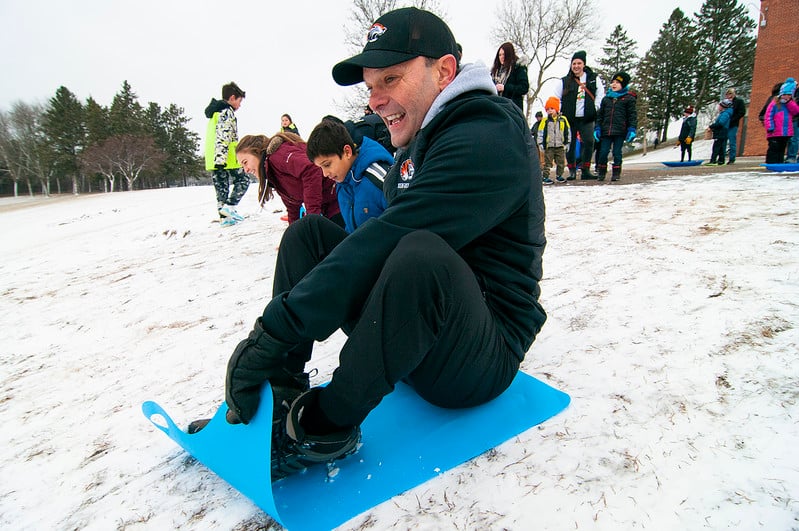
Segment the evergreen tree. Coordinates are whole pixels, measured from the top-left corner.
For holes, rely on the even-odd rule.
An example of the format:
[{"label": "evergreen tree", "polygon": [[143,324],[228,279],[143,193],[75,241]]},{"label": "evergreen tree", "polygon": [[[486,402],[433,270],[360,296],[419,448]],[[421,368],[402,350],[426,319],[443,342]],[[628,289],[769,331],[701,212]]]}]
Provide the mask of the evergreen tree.
[{"label": "evergreen tree", "polygon": [[750,93],[756,43],[755,29],[757,24],[747,15],[747,8],[736,0],[705,0],[699,13],[695,13],[695,33],[694,38],[697,49],[695,67],[697,75],[693,98],[698,108],[719,101],[727,87],[734,87],[738,93],[745,96]]},{"label": "evergreen tree", "polygon": [[204,166],[197,154],[199,149],[200,141],[199,135],[186,127],[189,121],[183,108],[172,104],[161,113],[161,124],[166,135],[165,144],[161,144],[162,150],[166,153],[169,166],[168,177],[179,182],[183,185],[187,185],[188,176],[202,173]]},{"label": "evergreen tree", "polygon": [[127,81],[124,81],[121,90],[114,97],[110,108],[108,117],[110,124],[112,135],[139,135],[144,134],[146,128],[143,124],[143,118],[144,112],[138,101],[138,98]]},{"label": "evergreen tree", "polygon": [[607,86],[611,77],[617,72],[622,71],[626,72],[635,78],[635,68],[639,61],[639,58],[636,52],[637,43],[632,39],[628,37],[626,32],[621,25],[617,25],[608,37],[605,44],[602,48],[604,55],[598,61],[599,66],[596,70]]},{"label": "evergreen tree", "polygon": [[51,98],[45,112],[43,127],[53,153],[54,159],[53,163],[57,178],[62,176],[71,178],[73,194],[77,194],[79,190],[78,185],[79,170],[78,165],[78,156],[85,144],[84,110],[82,105],[72,92],[62,85],[57,90],[55,96]]},{"label": "evergreen tree", "polygon": [[658,137],[663,141],[667,139],[669,122],[681,116],[684,107],[691,103],[695,78],[694,58],[695,54],[692,38],[695,33],[690,21],[678,7],[672,13],[669,19],[661,28],[658,38],[646,53],[638,68],[638,78],[647,102],[647,117],[650,121],[652,129],[658,132]]},{"label": "evergreen tree", "polygon": [[112,133],[109,121],[109,113],[108,109],[102,106],[91,97],[89,97],[84,108],[84,123],[86,134],[86,146],[97,145],[112,135]]}]

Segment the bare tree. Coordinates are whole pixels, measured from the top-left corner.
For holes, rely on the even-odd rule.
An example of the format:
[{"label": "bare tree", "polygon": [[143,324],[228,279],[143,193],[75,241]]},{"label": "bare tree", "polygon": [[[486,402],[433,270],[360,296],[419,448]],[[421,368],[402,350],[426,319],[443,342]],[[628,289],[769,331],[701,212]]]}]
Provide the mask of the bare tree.
[{"label": "bare tree", "polygon": [[[399,2],[395,0],[353,0],[348,24],[345,28],[345,40],[349,53],[354,55],[360,52],[365,44],[367,32],[375,20],[387,12],[403,7],[415,7],[436,13],[441,19],[445,18],[438,0],[414,0],[410,2]],[[356,119],[362,116],[369,99],[368,92],[362,85],[354,87],[354,93],[336,105],[345,117],[351,119]]]},{"label": "bare tree", "polygon": [[52,157],[48,150],[48,145],[42,129],[42,124],[44,113],[44,106],[39,104],[29,104],[22,102],[15,102],[9,113],[0,115],[0,154],[14,183],[15,196],[18,192],[18,183],[24,179],[27,184],[29,195],[33,195],[32,179],[38,179],[41,184],[42,195],[49,196],[50,180],[52,173]]},{"label": "bare tree", "polygon": [[568,59],[575,50],[586,48],[595,38],[595,22],[598,15],[593,0],[507,0],[498,10],[496,24],[492,31],[492,35],[499,43],[507,41],[512,42],[516,48],[522,64],[528,67],[528,73],[535,76],[530,81],[531,89],[527,96],[527,117],[529,121],[532,104],[537,99],[544,83],[561,75],[546,75],[549,69],[558,58]]},{"label": "bare tree", "polygon": [[145,170],[158,168],[160,164],[164,162],[165,156],[163,152],[157,148],[152,138],[132,135],[118,135],[110,138],[99,144],[87,148],[81,156],[81,165],[86,172],[98,173],[105,177],[110,186],[110,191],[113,191],[115,179],[118,174],[127,181],[127,190],[133,190],[133,184]]}]

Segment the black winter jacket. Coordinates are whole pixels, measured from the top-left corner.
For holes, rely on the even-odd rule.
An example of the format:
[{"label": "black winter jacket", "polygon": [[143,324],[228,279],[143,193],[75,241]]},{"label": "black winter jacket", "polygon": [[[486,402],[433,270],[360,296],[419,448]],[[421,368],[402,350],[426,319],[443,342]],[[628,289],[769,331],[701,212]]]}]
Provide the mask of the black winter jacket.
[{"label": "black winter jacket", "polygon": [[509,99],[521,110],[523,110],[523,100],[529,90],[529,81],[527,68],[525,66],[516,64],[512,69],[504,85],[504,89],[501,96]]},{"label": "black winter jacket", "polygon": [[738,97],[734,97],[732,101],[733,105],[732,110],[733,108],[732,116],[730,120],[730,128],[738,127],[741,119],[745,116],[746,112],[746,108],[743,99]]},{"label": "black winter jacket", "polygon": [[[356,320],[380,274],[388,257],[403,236],[418,230],[431,231],[445,240],[468,264],[484,292],[485,298],[508,345],[521,361],[547,317],[539,303],[542,257],[546,242],[544,227],[545,213],[537,151],[524,118],[509,100],[473,90],[455,93],[422,128],[408,147],[398,153],[397,161],[385,179],[388,207],[379,217],[370,219],[344,240],[288,293],[275,296],[265,309],[263,322],[269,326],[267,333],[283,341],[297,344],[311,339],[327,337],[343,322]],[[486,71],[486,82],[490,88],[491,81]]]},{"label": "black winter jacket", "polygon": [[635,93],[626,92],[614,98],[614,92],[611,92],[603,98],[596,120],[596,126],[600,128],[600,136],[625,136],[630,128],[637,129],[637,115],[636,104],[637,98]]},{"label": "black winter jacket", "polygon": [[697,120],[696,116],[691,115],[690,117],[684,118],[682,123],[681,128],[678,139],[681,142],[685,142],[688,137],[695,139]]}]

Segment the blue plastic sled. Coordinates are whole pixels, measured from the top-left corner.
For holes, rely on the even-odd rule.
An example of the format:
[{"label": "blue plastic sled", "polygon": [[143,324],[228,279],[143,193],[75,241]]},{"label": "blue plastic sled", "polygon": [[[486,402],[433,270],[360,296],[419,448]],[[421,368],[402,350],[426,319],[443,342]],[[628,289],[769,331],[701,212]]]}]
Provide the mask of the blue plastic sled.
[{"label": "blue plastic sled", "polygon": [[799,163],[766,163],[761,165],[771,171],[782,172],[799,172]]},{"label": "blue plastic sled", "polygon": [[681,161],[664,161],[661,163],[668,167],[677,167],[696,166],[701,165],[704,161],[702,158],[701,160]]},{"label": "blue plastic sled", "polygon": [[226,405],[222,404],[209,424],[201,432],[191,435],[180,429],[159,405],[150,401],[141,404],[143,413],[156,426],[188,452],[288,529],[330,529],[409,489],[477,456],[557,414],[569,404],[570,396],[520,371],[510,387],[497,399],[476,408],[454,410],[438,408],[424,401],[408,386],[400,383],[362,423],[362,447],[353,455],[336,462],[331,469],[321,464],[272,484],[270,480],[270,456],[272,401],[270,384],[264,385],[260,409],[249,425],[230,425],[225,421]]}]

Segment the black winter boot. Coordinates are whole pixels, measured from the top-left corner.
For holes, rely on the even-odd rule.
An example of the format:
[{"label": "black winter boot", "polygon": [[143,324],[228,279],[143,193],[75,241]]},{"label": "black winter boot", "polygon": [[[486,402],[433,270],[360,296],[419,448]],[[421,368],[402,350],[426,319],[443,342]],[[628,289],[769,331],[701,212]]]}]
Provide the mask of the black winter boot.
[{"label": "black winter boot", "polygon": [[581,167],[581,180],[596,180],[598,177],[590,171],[590,162],[586,163],[583,163]]},{"label": "black winter boot", "polygon": [[597,179],[600,181],[604,181],[607,171],[607,164],[597,164],[596,169],[597,167]]},{"label": "black winter boot", "polygon": [[620,179],[621,171],[621,165],[613,165],[612,168],[612,174],[611,181],[617,181]]},{"label": "black winter boot", "polygon": [[273,423],[271,463],[271,478],[273,482],[301,471],[310,466],[343,458],[355,452],[361,439],[360,426],[338,427],[324,434],[309,434],[302,424],[303,417],[313,408],[318,408],[318,395],[322,388],[313,388],[299,395],[288,409],[286,415],[277,423]]},{"label": "black winter boot", "polygon": [[567,180],[575,180],[576,178],[576,168],[575,164],[568,164],[568,168],[569,174],[567,178]]}]

